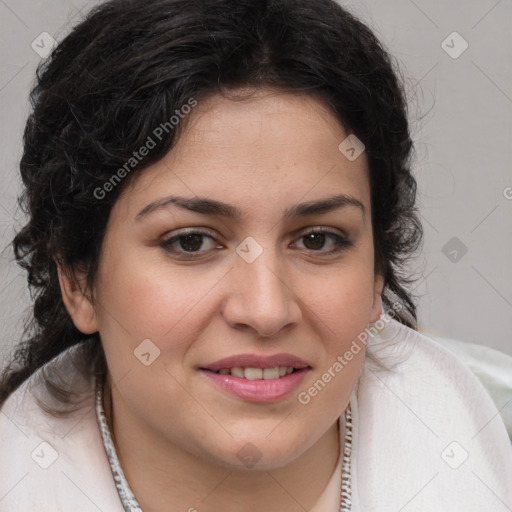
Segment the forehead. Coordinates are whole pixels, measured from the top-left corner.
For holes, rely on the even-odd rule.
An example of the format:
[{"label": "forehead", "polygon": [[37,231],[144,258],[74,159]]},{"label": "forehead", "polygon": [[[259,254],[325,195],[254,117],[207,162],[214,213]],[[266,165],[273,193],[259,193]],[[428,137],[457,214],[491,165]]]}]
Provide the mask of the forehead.
[{"label": "forehead", "polygon": [[133,207],[144,207],[144,203],[163,197],[168,193],[185,197],[201,196],[238,204],[242,209],[260,208],[259,214],[279,206],[285,209],[284,201],[290,204],[338,194],[346,194],[357,198],[370,209],[367,161],[364,153],[354,161],[347,159],[338,147],[349,134],[323,102],[311,96],[285,93],[269,89],[255,91],[249,96],[226,97],[215,95],[199,103],[184,121],[179,138],[173,148],[163,159],[144,170],[131,184],[126,192]]}]

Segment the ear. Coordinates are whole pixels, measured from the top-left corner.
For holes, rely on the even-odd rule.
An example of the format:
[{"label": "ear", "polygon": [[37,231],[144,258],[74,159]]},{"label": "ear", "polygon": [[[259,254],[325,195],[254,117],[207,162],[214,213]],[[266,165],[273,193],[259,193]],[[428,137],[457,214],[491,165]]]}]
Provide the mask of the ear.
[{"label": "ear", "polygon": [[98,327],[94,307],[91,300],[87,294],[86,273],[73,274],[69,269],[65,268],[57,262],[57,268],[60,288],[64,304],[76,328],[84,334],[91,334],[98,331]]},{"label": "ear", "polygon": [[381,274],[377,274],[375,278],[374,292],[374,296],[371,311],[370,322],[373,323],[377,321],[380,317],[382,313],[382,295],[384,287],[384,279]]}]

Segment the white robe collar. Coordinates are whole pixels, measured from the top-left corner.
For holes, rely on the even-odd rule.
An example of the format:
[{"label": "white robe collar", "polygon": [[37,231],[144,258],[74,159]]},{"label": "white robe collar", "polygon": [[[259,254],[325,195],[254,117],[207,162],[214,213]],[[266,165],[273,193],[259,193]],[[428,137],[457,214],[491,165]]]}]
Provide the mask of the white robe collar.
[{"label": "white robe collar", "polygon": [[[474,375],[449,352],[425,336],[391,319],[367,345],[378,359],[395,366],[391,371],[379,370],[367,359],[350,401],[353,419],[352,487],[352,512],[503,512],[512,510],[512,447],[502,420],[489,395]],[[39,371],[11,395],[0,411],[0,512],[92,511],[123,512],[97,422],[95,411],[94,379],[80,383],[74,374],[71,378],[88,391],[88,398],[81,409],[67,418],[59,419],[47,416],[37,404],[32,393],[41,389]],[[340,464],[314,510],[320,512],[337,512],[339,507]],[[60,357],[57,364],[65,364],[74,347]]]}]

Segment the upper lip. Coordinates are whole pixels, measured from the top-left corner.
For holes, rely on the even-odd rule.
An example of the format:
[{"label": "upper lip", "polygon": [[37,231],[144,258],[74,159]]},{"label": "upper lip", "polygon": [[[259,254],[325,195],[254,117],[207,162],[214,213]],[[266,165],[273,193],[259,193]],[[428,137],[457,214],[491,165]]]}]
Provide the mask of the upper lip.
[{"label": "upper lip", "polygon": [[202,366],[201,369],[205,369],[213,371],[218,371],[222,369],[238,367],[245,368],[261,368],[261,369],[278,367],[281,366],[292,367],[299,369],[309,367],[309,364],[305,361],[291,354],[283,353],[268,356],[253,354],[239,354],[221,359],[207,365]]}]

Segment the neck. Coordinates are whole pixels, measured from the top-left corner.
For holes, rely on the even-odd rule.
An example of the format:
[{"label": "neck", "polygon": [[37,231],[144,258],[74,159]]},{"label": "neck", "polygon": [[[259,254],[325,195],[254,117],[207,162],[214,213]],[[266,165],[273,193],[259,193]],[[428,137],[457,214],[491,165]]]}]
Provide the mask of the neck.
[{"label": "neck", "polygon": [[303,512],[313,507],[329,482],[337,463],[340,450],[338,421],[334,423],[324,435],[309,449],[288,465],[270,470],[245,469],[239,470],[217,464],[194,455],[140,424],[136,417],[129,415],[127,408],[117,406],[122,399],[116,396],[112,399],[108,384],[105,389],[105,413],[110,425],[119,460],[126,478],[141,508],[146,512],[169,512],[169,504],[173,503],[171,511],[206,512],[260,512],[264,510],[279,510],[283,512]]}]

